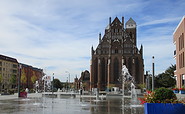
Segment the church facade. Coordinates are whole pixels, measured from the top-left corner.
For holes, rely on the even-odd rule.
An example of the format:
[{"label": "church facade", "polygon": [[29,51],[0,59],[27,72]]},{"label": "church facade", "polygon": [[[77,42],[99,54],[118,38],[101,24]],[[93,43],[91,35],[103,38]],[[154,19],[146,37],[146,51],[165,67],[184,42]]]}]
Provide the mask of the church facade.
[{"label": "church facade", "polygon": [[124,27],[124,17],[122,17],[122,21],[121,21],[116,17],[112,22],[110,17],[109,19],[109,23],[107,27],[105,29],[105,33],[102,38],[101,34],[99,34],[99,43],[96,49],[91,48],[91,54],[90,75],[90,89],[94,88],[98,88],[101,90],[106,90],[107,88],[114,87],[121,87],[121,82],[119,81],[121,73],[122,67],[122,65],[126,65],[130,73],[134,78],[136,84],[139,84],[144,82],[144,75],[143,52],[143,48],[142,44],[139,50],[137,47],[137,34],[136,23],[131,17],[126,23]]}]

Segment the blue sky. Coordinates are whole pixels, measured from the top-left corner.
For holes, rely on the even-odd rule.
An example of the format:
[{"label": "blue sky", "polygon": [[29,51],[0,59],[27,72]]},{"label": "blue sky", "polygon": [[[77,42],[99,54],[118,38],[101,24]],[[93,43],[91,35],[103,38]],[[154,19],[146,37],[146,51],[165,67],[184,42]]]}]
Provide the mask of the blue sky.
[{"label": "blue sky", "polygon": [[27,1],[23,0],[0,0],[0,52],[1,54],[16,58],[19,62],[41,68],[49,75],[55,74],[55,77],[60,79],[62,81],[66,81],[68,74],[65,72],[68,71],[71,75],[71,82],[76,75],[79,77],[81,72],[90,68],[90,52],[92,44],[95,48],[98,44],[98,35],[100,32],[104,35],[104,30],[108,23],[108,18],[112,16],[112,20],[117,16],[120,20],[123,15],[125,18],[125,22],[131,17],[137,22],[137,46],[139,49],[142,43],[144,47],[144,58],[145,70],[151,70],[152,56],[155,56],[156,74],[163,72],[166,68],[175,63],[173,56],[173,52],[175,49],[173,42],[173,32],[183,16],[185,11],[185,0],[132,0],[134,1],[126,0],[31,0]]}]

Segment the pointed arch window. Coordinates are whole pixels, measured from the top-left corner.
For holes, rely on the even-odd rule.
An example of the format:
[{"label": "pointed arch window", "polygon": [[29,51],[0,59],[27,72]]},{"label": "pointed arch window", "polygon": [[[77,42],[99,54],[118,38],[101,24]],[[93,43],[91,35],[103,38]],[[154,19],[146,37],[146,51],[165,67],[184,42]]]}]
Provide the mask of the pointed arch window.
[{"label": "pointed arch window", "polygon": [[119,62],[118,58],[115,58],[114,61],[114,82],[117,83],[118,83],[119,73]]}]

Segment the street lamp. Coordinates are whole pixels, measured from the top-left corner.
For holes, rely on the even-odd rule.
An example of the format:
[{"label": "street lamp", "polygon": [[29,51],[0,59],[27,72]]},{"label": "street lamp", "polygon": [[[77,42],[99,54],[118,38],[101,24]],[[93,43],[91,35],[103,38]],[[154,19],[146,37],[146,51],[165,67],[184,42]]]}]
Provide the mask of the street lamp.
[{"label": "street lamp", "polygon": [[154,55],[152,58],[152,91],[154,91]]},{"label": "street lamp", "polygon": [[52,89],[52,95],[54,91],[54,72],[53,74],[53,78]]},{"label": "street lamp", "polygon": [[68,78],[69,76],[69,84],[70,82],[70,73],[67,71],[64,72],[69,74]]},{"label": "street lamp", "polygon": [[18,97],[20,97],[20,83],[21,71],[22,66],[23,65],[19,64],[19,69],[18,82]]},{"label": "street lamp", "polygon": [[69,80],[68,86],[69,84],[69,90],[70,88],[70,73],[67,71],[64,72],[69,74],[68,78]]},{"label": "street lamp", "polygon": [[150,75],[147,73],[151,72],[149,71],[150,70],[146,71],[146,89],[150,89]]},{"label": "street lamp", "polygon": [[66,93],[68,90],[68,78],[67,76],[66,85]]}]

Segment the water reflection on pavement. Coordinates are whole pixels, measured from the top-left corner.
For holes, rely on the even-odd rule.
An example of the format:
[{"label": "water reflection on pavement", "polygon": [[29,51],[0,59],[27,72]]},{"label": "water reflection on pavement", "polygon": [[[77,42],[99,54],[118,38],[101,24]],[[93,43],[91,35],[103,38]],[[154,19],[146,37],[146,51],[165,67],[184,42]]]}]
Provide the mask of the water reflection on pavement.
[{"label": "water reflection on pavement", "polygon": [[[129,100],[125,100],[125,104],[126,104],[123,108],[122,104],[122,100],[120,99],[112,98],[101,100],[98,101],[92,98],[81,98],[83,99],[77,98],[72,98],[68,97],[62,98],[51,98],[43,97],[41,98],[34,98],[20,99],[22,98],[11,100],[6,100],[0,101],[0,114],[12,114],[10,113],[17,114],[64,114],[143,114],[144,112],[143,106],[133,107],[132,108],[129,104]],[[124,112],[123,110],[124,108]]]}]

